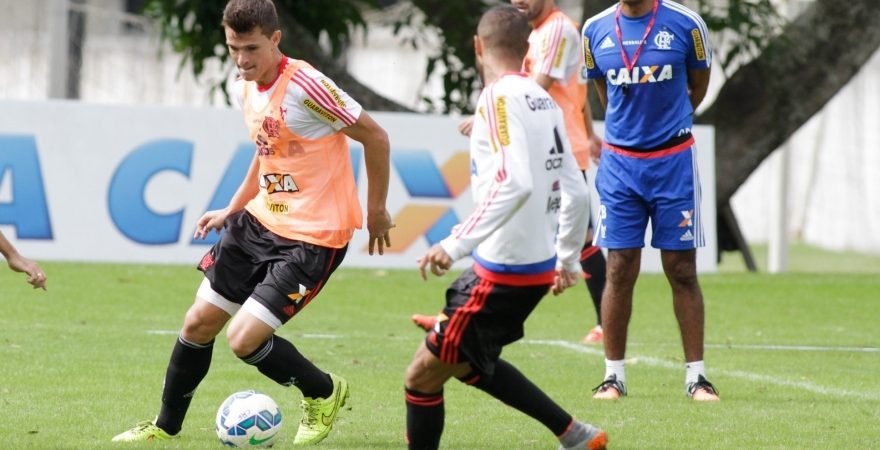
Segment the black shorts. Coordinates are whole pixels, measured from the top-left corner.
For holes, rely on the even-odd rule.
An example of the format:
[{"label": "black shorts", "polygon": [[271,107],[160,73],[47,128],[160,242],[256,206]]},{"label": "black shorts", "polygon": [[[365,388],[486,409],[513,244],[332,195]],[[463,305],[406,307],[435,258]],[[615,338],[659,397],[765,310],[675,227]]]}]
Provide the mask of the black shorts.
[{"label": "black shorts", "polygon": [[491,377],[494,372],[495,363],[500,356],[502,347],[524,337],[523,325],[526,319],[549,289],[549,285],[527,286],[512,286],[496,284],[480,278],[470,267],[446,290],[446,305],[438,323],[426,337],[427,348],[442,361],[449,364],[468,362],[483,377]]},{"label": "black shorts", "polygon": [[333,272],[343,260],[347,247],[335,249],[281,237],[267,230],[255,217],[244,209],[228,217],[224,225],[224,232],[220,239],[202,259],[198,267],[209,281],[213,290],[228,300],[242,305],[250,296],[267,308],[284,324],[305,307],[319,292]]}]

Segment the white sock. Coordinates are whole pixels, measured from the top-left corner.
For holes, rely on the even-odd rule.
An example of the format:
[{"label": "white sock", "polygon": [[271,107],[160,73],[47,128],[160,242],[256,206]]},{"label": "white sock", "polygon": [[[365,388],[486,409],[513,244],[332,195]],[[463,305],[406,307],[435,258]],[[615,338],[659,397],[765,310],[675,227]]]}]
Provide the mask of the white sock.
[{"label": "white sock", "polygon": [[625,359],[617,360],[610,360],[606,358],[605,361],[606,370],[605,373],[605,379],[608,379],[610,375],[614,374],[620,383],[625,383],[626,378],[625,376],[624,363]]},{"label": "white sock", "polygon": [[692,383],[696,383],[699,375],[703,375],[705,378],[705,373],[704,360],[688,362],[685,364],[686,372],[685,386],[688,386]]}]

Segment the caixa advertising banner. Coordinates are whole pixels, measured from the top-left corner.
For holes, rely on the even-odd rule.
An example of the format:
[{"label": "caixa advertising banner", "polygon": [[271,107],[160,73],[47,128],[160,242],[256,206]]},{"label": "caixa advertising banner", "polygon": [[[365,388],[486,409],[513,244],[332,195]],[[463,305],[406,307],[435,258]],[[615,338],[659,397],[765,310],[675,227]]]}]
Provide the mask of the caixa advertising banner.
[{"label": "caixa advertising banner", "polygon": [[[0,229],[24,255],[38,260],[196,264],[219,236],[212,232],[206,240],[193,240],[196,221],[205,211],[224,207],[242,182],[256,148],[248,139],[241,112],[231,109],[98,105],[69,101],[0,101]],[[446,237],[453,226],[466,218],[472,209],[468,140],[456,131],[460,118],[406,113],[373,113],[374,118],[387,130],[391,143],[391,174],[387,206],[396,226],[391,233],[392,245],[383,256],[368,255],[366,228],[355,233],[344,264],[351,267],[411,268],[428,247]],[[699,126],[693,131],[698,144],[698,162],[702,184],[702,214],[708,245],[698,251],[698,268],[703,272],[715,270],[717,252],[715,235],[714,136],[712,128]],[[367,178],[361,144],[351,140],[350,153],[362,204],[366,210]],[[660,270],[659,254],[647,246],[642,269],[655,272]]]}]

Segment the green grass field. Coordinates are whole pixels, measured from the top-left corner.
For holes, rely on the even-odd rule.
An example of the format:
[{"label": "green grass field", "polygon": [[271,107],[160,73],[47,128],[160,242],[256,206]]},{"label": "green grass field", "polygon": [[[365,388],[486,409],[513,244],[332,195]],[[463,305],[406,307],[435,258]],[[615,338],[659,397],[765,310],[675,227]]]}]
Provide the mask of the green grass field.
[{"label": "green grass field", "polygon": [[[819,271],[804,269],[785,275],[749,274],[735,267],[738,255],[726,255],[720,273],[701,277],[707,307],[706,358],[709,378],[719,387],[723,401],[717,404],[694,404],[683,395],[683,359],[668,288],[661,275],[643,275],[638,282],[628,355],[628,398],[612,403],[593,401],[590,391],[604,375],[602,348],[577,344],[595,317],[583,286],[544,301],[527,323],[526,339],[507,348],[504,355],[574,415],[607,429],[612,449],[787,449],[820,448],[863,449],[880,448],[880,276],[877,271],[858,273],[837,270],[854,256],[818,253]],[[275,448],[290,448],[299,416],[299,391],[279,387],[231,355],[223,335],[217,340],[211,372],[200,387],[179,440],[141,445],[115,445],[108,441],[115,434],[157,413],[165,368],[177,331],[202,275],[191,267],[180,266],[44,263],[50,277],[49,292],[31,291],[20,275],[3,269],[0,277],[0,448],[37,449],[221,449],[212,427],[216,408],[227,395],[240,389],[259,389],[276,399],[286,414],[285,428]],[[315,302],[279,332],[321,367],[345,376],[351,384],[351,399],[332,435],[319,446],[325,449],[402,449],[405,417],[402,388],[404,371],[423,334],[407,320],[411,312],[435,312],[441,305],[443,291],[453,276],[422,282],[415,271],[340,270]],[[555,438],[543,426],[476,390],[451,381],[446,388],[446,424],[442,449],[556,449]],[[877,258],[868,258],[856,267],[880,267]]]}]

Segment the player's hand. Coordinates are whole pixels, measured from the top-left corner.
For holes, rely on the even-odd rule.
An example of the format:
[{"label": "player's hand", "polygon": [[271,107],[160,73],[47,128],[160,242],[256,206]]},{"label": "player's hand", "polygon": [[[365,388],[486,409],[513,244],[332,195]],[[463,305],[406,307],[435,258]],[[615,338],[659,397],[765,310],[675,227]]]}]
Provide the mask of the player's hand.
[{"label": "player's hand", "polygon": [[370,255],[374,255],[374,248],[378,251],[379,255],[383,255],[385,247],[391,247],[390,236],[390,229],[395,227],[389,214],[385,208],[379,210],[368,212],[367,222],[367,226],[369,234],[369,238],[368,251]]},{"label": "player's hand", "polygon": [[9,266],[13,271],[26,273],[27,277],[27,282],[32,285],[34,289],[41,289],[46,290],[46,284],[47,278],[44,272],[37,263],[20,255],[14,255],[7,261]]},{"label": "player's hand", "polygon": [[440,244],[435,244],[429,249],[425,255],[417,260],[422,279],[427,281],[427,274],[426,269],[429,265],[431,273],[437,276],[442,276],[449,270],[453,262],[452,258],[447,254]]},{"label": "player's hand", "polygon": [[458,129],[461,134],[467,137],[470,137],[472,130],[474,122],[474,116],[472,115],[465,119],[458,125]]},{"label": "player's hand", "polygon": [[594,163],[597,164],[599,163],[601,157],[602,145],[602,140],[594,134],[589,137],[589,149],[591,158]]},{"label": "player's hand", "polygon": [[214,210],[206,212],[198,221],[196,229],[193,238],[196,239],[205,239],[207,235],[212,229],[219,233],[222,229],[229,212],[226,208],[219,210]]},{"label": "player's hand", "polygon": [[569,272],[563,269],[557,269],[553,285],[551,291],[553,295],[558,295],[568,288],[577,284],[580,273],[578,272]]}]

